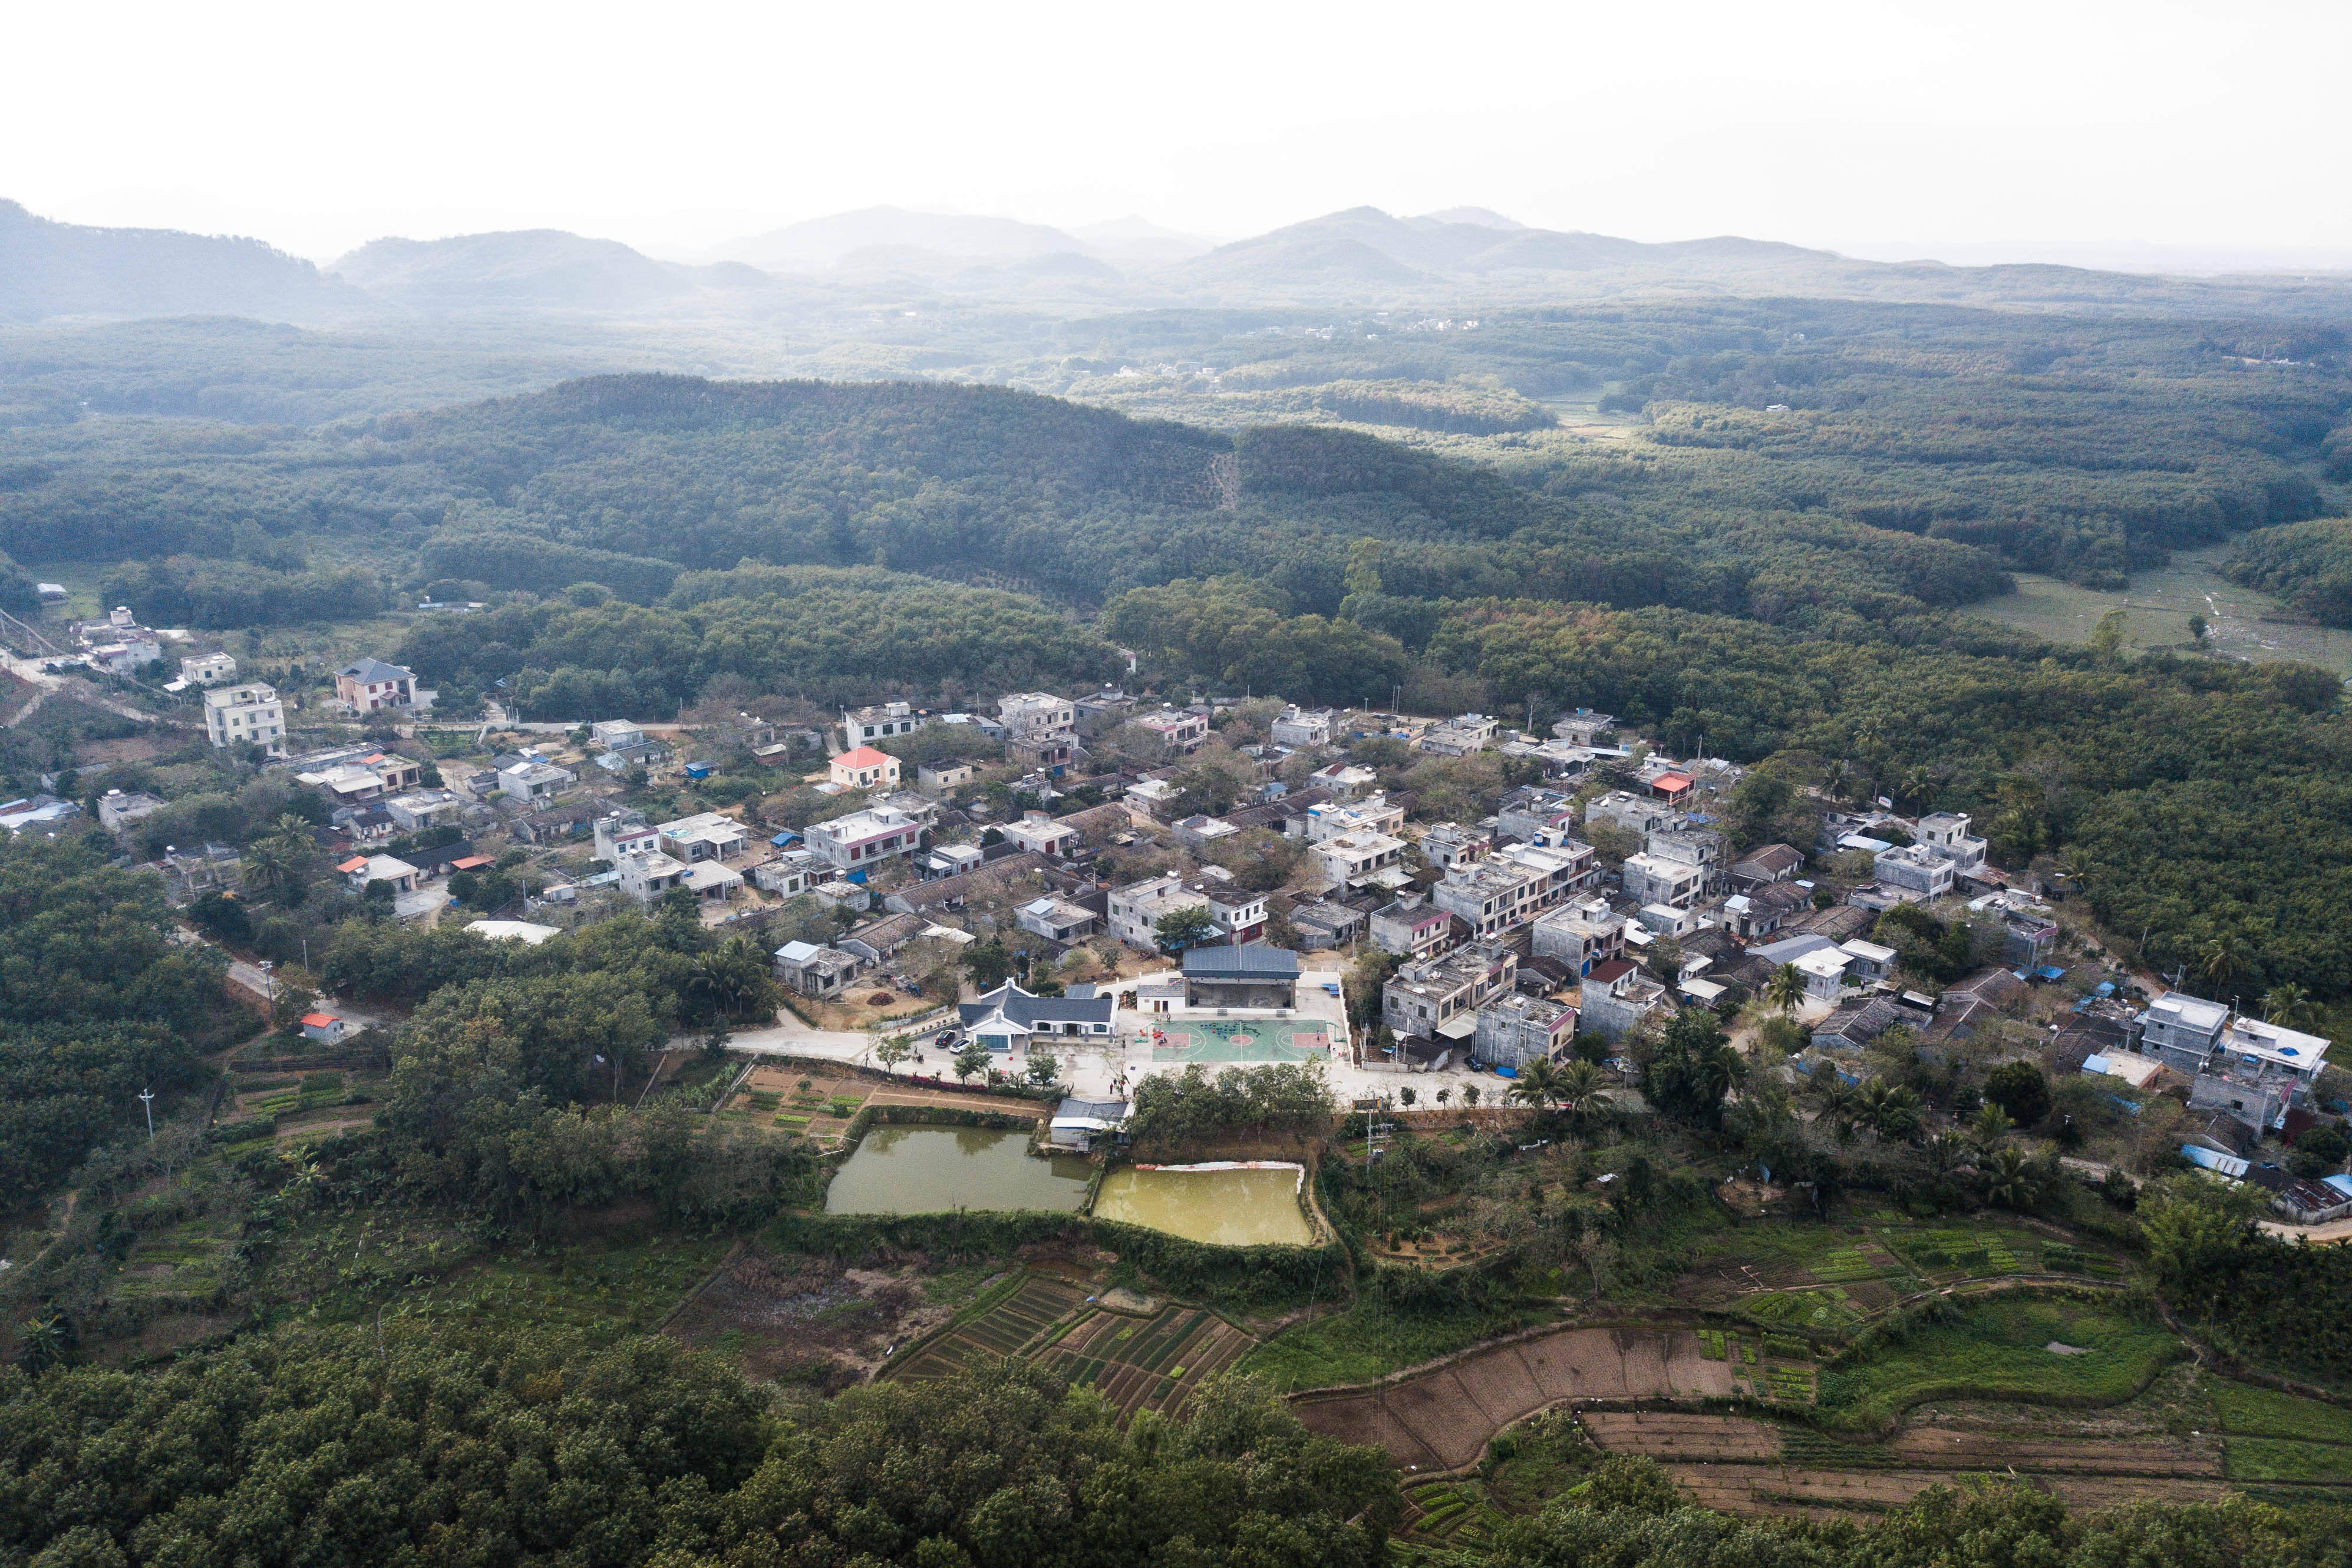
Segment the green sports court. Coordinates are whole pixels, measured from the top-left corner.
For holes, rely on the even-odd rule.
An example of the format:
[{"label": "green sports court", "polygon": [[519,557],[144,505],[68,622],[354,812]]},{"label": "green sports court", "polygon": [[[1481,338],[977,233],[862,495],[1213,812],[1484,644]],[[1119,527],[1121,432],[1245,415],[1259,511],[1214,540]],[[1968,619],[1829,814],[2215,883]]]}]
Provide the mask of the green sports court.
[{"label": "green sports court", "polygon": [[1323,1026],[1305,1020],[1272,1020],[1160,1021],[1153,1024],[1151,1058],[1154,1063],[1298,1062],[1326,1059],[1330,1041]]}]

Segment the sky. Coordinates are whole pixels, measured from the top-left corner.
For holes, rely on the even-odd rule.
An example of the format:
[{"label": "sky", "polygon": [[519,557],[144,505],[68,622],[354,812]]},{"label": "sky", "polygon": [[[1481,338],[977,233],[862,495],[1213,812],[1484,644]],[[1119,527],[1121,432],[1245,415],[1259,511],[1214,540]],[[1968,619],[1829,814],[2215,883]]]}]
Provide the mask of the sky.
[{"label": "sky", "polygon": [[879,204],[1076,225],[1136,213],[1174,229],[1233,238],[1358,204],[1404,214],[1481,204],[1532,225],[1662,240],[1734,233],[1890,257],[2068,259],[2053,253],[2352,257],[2352,120],[2330,96],[2352,63],[2352,5],[2338,0],[1926,6],[1874,4],[1307,4],[1132,0],[1128,5],[474,4],[364,7],[245,4],[45,5],[11,13],[9,91],[0,95],[0,194],[59,221],[250,235],[322,261],[372,238],[555,226],[682,257],[796,220]]}]

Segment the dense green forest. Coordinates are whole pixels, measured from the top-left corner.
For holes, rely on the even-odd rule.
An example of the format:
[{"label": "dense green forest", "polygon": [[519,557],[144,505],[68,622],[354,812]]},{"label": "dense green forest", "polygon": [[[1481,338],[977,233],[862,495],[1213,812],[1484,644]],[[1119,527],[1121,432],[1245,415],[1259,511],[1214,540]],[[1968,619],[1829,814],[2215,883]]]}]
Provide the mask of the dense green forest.
[{"label": "dense green forest", "polygon": [[2327,517],[2262,530],[2247,536],[2224,570],[2232,580],[2273,594],[2315,620],[2333,626],[2352,626],[2352,519]]},{"label": "dense green forest", "polygon": [[51,1187],[99,1145],[131,1136],[139,1092],[152,1089],[166,1099],[194,1091],[212,1078],[202,1054],[233,1038],[235,1014],[222,999],[223,958],[215,948],[175,943],[175,923],[159,880],[108,865],[114,850],[22,838],[0,842],[0,1191],[26,1196]]}]

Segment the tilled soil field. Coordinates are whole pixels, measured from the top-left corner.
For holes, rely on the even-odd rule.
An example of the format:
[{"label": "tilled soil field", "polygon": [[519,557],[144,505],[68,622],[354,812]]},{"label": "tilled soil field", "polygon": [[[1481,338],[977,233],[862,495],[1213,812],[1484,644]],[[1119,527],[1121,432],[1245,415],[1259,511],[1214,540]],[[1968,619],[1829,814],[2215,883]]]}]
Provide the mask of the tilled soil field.
[{"label": "tilled soil field", "polygon": [[1730,1397],[1734,1391],[1731,1369],[1725,1362],[1706,1360],[1696,1336],[1685,1331],[1569,1329],[1482,1351],[1414,1376],[1364,1391],[1302,1397],[1294,1406],[1309,1428],[1351,1442],[1380,1444],[1402,1465],[1452,1470],[1475,1461],[1495,1431],[1549,1406],[1583,1399]]}]

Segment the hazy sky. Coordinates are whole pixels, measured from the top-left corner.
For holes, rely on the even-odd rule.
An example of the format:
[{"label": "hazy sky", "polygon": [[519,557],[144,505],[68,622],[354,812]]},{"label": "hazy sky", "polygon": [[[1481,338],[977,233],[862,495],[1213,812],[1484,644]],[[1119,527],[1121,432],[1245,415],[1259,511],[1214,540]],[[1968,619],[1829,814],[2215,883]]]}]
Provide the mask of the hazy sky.
[{"label": "hazy sky", "polygon": [[10,86],[0,97],[0,193],[64,221],[246,233],[322,259],[373,237],[552,225],[680,254],[797,219],[879,203],[1076,225],[1128,214],[1230,238],[1359,203],[1402,213],[1480,204],[1533,224],[1664,240],[1729,232],[1864,250],[2015,242],[2144,242],[2203,249],[2352,248],[2352,124],[2341,97],[2352,52],[2352,3],[1892,4],[1370,4],[887,5],[21,5],[9,15]]}]

